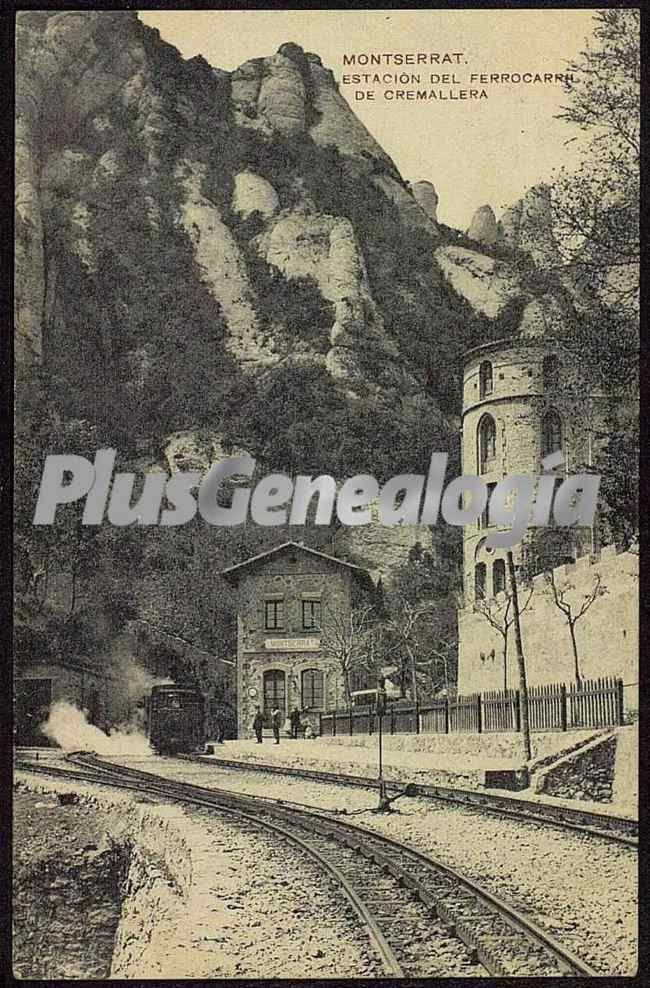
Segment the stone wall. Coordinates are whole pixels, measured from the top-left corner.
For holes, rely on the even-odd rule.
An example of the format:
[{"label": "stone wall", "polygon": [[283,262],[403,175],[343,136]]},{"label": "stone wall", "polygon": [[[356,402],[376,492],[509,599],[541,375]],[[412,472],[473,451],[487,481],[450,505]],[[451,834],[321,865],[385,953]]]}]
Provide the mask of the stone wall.
[{"label": "stone wall", "polygon": [[535,788],[538,793],[566,799],[575,799],[593,802],[612,802],[615,761],[617,740],[616,735],[612,734],[604,738],[600,738],[572,753],[540,772]]},{"label": "stone wall", "polygon": [[[521,733],[501,733],[473,734],[459,733],[448,734],[383,734],[383,745],[386,751],[415,752],[430,752],[434,760],[436,755],[446,756],[453,755],[475,759],[483,758],[511,760],[523,764],[525,760],[523,740]],[[534,760],[552,757],[579,743],[584,744],[594,736],[594,731],[586,731],[534,733],[530,739]],[[321,737],[320,742],[329,746],[360,747],[375,750],[377,746],[377,735],[351,735],[340,734],[335,737]]]},{"label": "stone wall", "polygon": [[52,688],[52,704],[62,699],[81,707],[87,706],[90,698],[90,692],[94,689],[104,690],[104,682],[99,673],[79,668],[73,668],[52,662],[41,662],[22,666],[17,672],[17,680],[51,680]]},{"label": "stone wall", "polygon": [[[638,705],[639,622],[638,555],[632,552],[617,553],[613,547],[605,547],[599,555],[579,558],[574,564],[555,569],[556,585],[571,587],[566,597],[577,607],[593,586],[598,573],[608,593],[596,600],[575,627],[582,676],[587,679],[608,676],[621,676],[625,684],[631,684],[625,691],[626,708],[635,710]],[[570,635],[564,617],[551,599],[543,574],[533,579],[533,598],[521,617],[522,639],[529,685],[556,682],[572,683],[574,677],[574,663]],[[491,627],[485,617],[468,606],[459,612],[459,693],[466,694],[503,688],[504,676],[501,635]],[[509,640],[507,657],[507,679],[509,687],[517,687],[519,678],[513,640]]]}]

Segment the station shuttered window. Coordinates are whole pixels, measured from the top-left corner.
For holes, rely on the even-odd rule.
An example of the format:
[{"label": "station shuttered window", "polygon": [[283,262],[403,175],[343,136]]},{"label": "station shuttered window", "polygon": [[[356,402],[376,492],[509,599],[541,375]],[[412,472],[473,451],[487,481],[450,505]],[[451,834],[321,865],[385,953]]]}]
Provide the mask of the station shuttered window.
[{"label": "station shuttered window", "polygon": [[493,389],[493,369],[490,361],[485,361],[481,363],[479,370],[479,393],[481,398],[482,398],[492,393]]},{"label": "station shuttered window", "polygon": [[322,709],[324,700],[324,677],[322,671],[315,669],[307,669],[302,672],[302,705],[303,709],[313,708],[318,709]]},{"label": "station shuttered window", "polygon": [[562,451],[562,421],[557,411],[552,409],[544,415],[542,422],[542,456],[545,457],[557,451]]},{"label": "station shuttered window", "polygon": [[284,627],[284,600],[269,600],[265,601],[265,630],[282,630]]},{"label": "station shuttered window", "polygon": [[302,626],[303,630],[316,630],[320,628],[321,620],[321,604],[320,600],[302,600]]},{"label": "station shuttered window", "polygon": [[489,415],[484,415],[481,419],[478,428],[479,466],[480,473],[485,473],[494,468],[496,455],[496,425],[494,419]]},{"label": "station shuttered window", "polygon": [[493,565],[492,571],[493,595],[495,596],[499,593],[504,592],[506,588],[506,576],[505,561],[502,559],[496,559]]}]

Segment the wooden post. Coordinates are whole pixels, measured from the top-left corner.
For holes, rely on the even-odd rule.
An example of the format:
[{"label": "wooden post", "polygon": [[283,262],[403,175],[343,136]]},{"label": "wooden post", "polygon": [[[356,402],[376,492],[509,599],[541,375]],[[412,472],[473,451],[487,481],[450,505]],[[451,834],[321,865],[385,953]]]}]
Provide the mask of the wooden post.
[{"label": "wooden post", "polygon": [[518,732],[521,730],[521,710],[520,695],[519,690],[514,690],[515,700],[514,706],[515,722],[515,731]]},{"label": "wooden post", "polygon": [[335,709],[332,714],[332,736],[336,736],[337,719],[336,716],[336,709]]},{"label": "wooden post", "polygon": [[391,702],[390,709],[390,734],[393,735],[394,733],[394,708],[392,703]]},{"label": "wooden post", "polygon": [[617,715],[618,725],[621,726],[624,724],[624,696],[623,683],[621,678],[617,678]]},{"label": "wooden post", "polygon": [[322,724],[322,714],[323,713],[319,712],[319,737],[323,737]]},{"label": "wooden post", "polygon": [[567,731],[567,702],[566,685],[561,683],[560,688],[560,709],[561,731]]},{"label": "wooden post", "polygon": [[482,733],[482,706],[481,695],[479,692],[476,696],[477,716],[477,733]]},{"label": "wooden post", "polygon": [[519,680],[521,715],[521,727],[527,760],[532,757],[529,716],[528,699],[525,662],[522,645],[518,594],[512,550],[507,550],[507,557],[508,568],[511,588],[513,608],[513,620],[515,635],[516,654],[519,673]]},{"label": "wooden post", "polygon": [[415,705],[415,716],[416,734],[420,734],[420,721],[419,704],[416,700]]},{"label": "wooden post", "polygon": [[449,734],[449,700],[447,696],[445,696],[444,701],[444,716],[445,734]]},{"label": "wooden post", "polygon": [[349,733],[351,737],[353,734],[353,710],[352,706],[350,706],[349,715]]}]

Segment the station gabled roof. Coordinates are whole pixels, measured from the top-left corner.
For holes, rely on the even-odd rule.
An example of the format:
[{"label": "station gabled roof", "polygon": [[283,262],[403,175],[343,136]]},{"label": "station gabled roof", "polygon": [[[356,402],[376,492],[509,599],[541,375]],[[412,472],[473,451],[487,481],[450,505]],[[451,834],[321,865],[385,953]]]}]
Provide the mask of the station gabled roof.
[{"label": "station gabled roof", "polygon": [[293,541],[287,541],[271,549],[251,557],[237,564],[228,567],[221,571],[220,575],[229,581],[234,582],[246,568],[265,563],[274,556],[289,549],[305,553],[338,565],[351,571],[352,575],[368,588],[374,588],[374,584],[367,570],[357,565],[320,551],[307,547],[300,543]]}]

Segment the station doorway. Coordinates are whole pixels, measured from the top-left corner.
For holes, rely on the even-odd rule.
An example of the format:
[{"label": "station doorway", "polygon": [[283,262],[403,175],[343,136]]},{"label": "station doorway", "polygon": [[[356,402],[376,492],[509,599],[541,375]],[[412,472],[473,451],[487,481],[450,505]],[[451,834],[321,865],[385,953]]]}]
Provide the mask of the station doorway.
[{"label": "station doorway", "polygon": [[264,704],[263,710],[265,726],[270,729],[271,725],[271,712],[276,705],[281,712],[283,723],[286,717],[286,677],[284,671],[280,670],[268,670],[264,672],[263,682]]},{"label": "station doorway", "polygon": [[16,704],[15,709],[15,741],[18,746],[50,746],[51,742],[39,729],[40,725],[48,718],[52,697],[52,679],[18,679],[15,685]]}]

